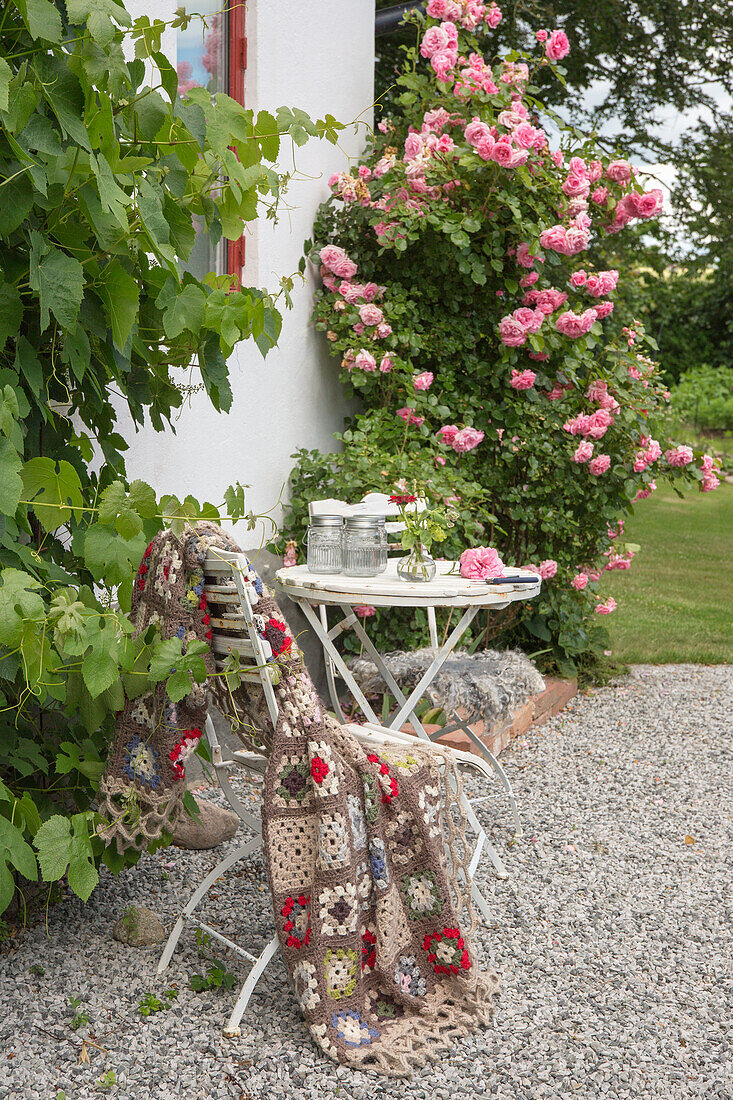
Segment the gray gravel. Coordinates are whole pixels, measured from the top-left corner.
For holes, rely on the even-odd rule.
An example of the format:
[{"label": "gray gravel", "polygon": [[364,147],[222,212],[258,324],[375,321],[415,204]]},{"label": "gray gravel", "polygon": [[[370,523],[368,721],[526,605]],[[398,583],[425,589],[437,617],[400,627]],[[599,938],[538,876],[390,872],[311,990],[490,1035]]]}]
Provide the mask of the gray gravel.
[{"label": "gray gravel", "polygon": [[[188,933],[162,981],[154,976],[160,948],[129,949],[111,939],[112,924],[132,901],[152,907],[169,926],[179,894],[189,892],[215,855],[171,850],[141,859],[138,869],[119,878],[106,874],[87,908],[70,896],[48,912],[48,935],[42,921],[28,931],[13,954],[0,958],[0,1099],[55,1098],[61,1089],[69,1100],[113,1096],[119,1100],[307,1098],[427,1097],[564,1098],[733,1097],[731,941],[731,877],[733,668],[637,667],[625,681],[580,696],[553,722],[532,732],[502,757],[517,789],[528,834],[510,847],[506,806],[499,795],[484,808],[512,874],[507,881],[483,876],[497,923],[480,935],[482,950],[502,974],[505,988],[494,1030],[461,1041],[444,1061],[407,1082],[380,1081],[327,1063],[306,1038],[279,960],[250,1003],[240,1040],[224,1041],[219,1034],[233,1002],[231,992],[193,993],[187,979],[203,967]],[[240,932],[265,944],[272,922],[261,862],[254,860],[222,883],[207,915],[225,931]],[[172,1008],[143,1020],[137,1010],[141,997],[176,985],[180,993]],[[80,997],[90,1024],[72,1031],[69,997]],[[87,1047],[92,1065],[77,1063],[85,1035],[99,1045]],[[118,1083],[107,1089],[98,1081],[111,1070]]]}]

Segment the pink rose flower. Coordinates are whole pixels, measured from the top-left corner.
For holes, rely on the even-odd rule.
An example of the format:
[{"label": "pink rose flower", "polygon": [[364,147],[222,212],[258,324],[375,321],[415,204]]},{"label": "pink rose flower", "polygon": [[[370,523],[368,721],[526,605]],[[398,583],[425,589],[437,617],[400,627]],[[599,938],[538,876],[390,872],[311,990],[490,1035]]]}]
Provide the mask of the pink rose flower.
[{"label": "pink rose flower", "polygon": [[586,398],[591,401],[598,403],[607,395],[607,382],[600,380],[596,380],[590,384],[586,392]]},{"label": "pink rose flower", "polygon": [[543,314],[548,315],[556,310],[567,301],[568,294],[553,288],[547,288],[535,293],[534,301],[536,306]]},{"label": "pink rose flower", "polygon": [[557,149],[551,153],[551,159],[553,163],[556,167],[561,167],[564,161],[564,157],[563,153],[561,149]]},{"label": "pink rose flower", "polygon": [[354,366],[368,372],[373,372],[376,368],[376,358],[367,350],[363,348],[357,353],[353,363]]},{"label": "pink rose flower", "polygon": [[579,464],[587,462],[592,458],[594,449],[594,444],[584,440],[576,449],[573,455],[573,461]]},{"label": "pink rose flower", "polygon": [[512,147],[508,142],[497,141],[491,151],[491,159],[496,163],[504,167],[511,167],[512,165],[514,154]]},{"label": "pink rose flower", "polygon": [[373,282],[369,282],[362,287],[362,297],[368,302],[372,302],[379,294],[379,288],[377,284]]},{"label": "pink rose flower", "polygon": [[467,142],[476,148],[482,139],[491,138],[491,132],[489,126],[477,118],[475,118],[467,124],[464,132]]},{"label": "pink rose flower", "polygon": [[664,452],[664,456],[669,465],[673,467],[682,467],[691,463],[694,458],[692,449],[688,446],[680,446],[670,449]]},{"label": "pink rose flower", "polygon": [[502,20],[502,13],[495,2],[492,2],[485,15],[485,21],[491,29],[495,29]]},{"label": "pink rose flower", "polygon": [[570,282],[573,287],[578,288],[583,287],[587,280],[587,273],[581,269],[572,273],[570,277]]},{"label": "pink rose flower", "polygon": [[533,310],[528,307],[519,307],[512,315],[517,322],[524,327],[529,334],[533,334],[539,331],[545,316],[541,309]]},{"label": "pink rose flower", "polygon": [[526,329],[514,316],[508,315],[501,319],[499,326],[499,331],[501,342],[506,346],[513,347],[523,345],[526,341],[528,333]]},{"label": "pink rose flower", "polygon": [[456,435],[459,431],[458,427],[454,425],[447,425],[440,428],[435,434],[446,444],[451,445]]},{"label": "pink rose flower", "polygon": [[545,53],[548,59],[552,61],[558,61],[565,57],[569,52],[570,47],[567,35],[561,30],[555,30],[551,32],[545,44]]},{"label": "pink rose flower", "polygon": [[613,597],[609,597],[605,603],[598,603],[595,608],[595,613],[607,615],[613,612],[617,606],[615,599]]},{"label": "pink rose flower", "polygon": [[477,153],[484,161],[488,161],[492,159],[492,154],[496,140],[489,134],[489,135],[480,139],[476,147]]},{"label": "pink rose flower", "polygon": [[557,574],[558,566],[557,560],[548,559],[541,562],[537,571],[541,579],[544,580],[550,579]]},{"label": "pink rose flower", "polygon": [[546,42],[548,37],[548,31],[544,29],[541,29],[536,32],[536,40],[541,43]]},{"label": "pink rose flower", "polygon": [[601,454],[591,460],[588,465],[589,472],[594,476],[599,476],[609,469],[611,462],[610,456],[606,454]]},{"label": "pink rose flower", "polygon": [[437,453],[434,458],[435,466],[442,467],[446,465],[446,461],[445,457]]},{"label": "pink rose flower", "polygon": [[628,183],[632,178],[632,170],[630,165],[626,160],[619,159],[609,163],[605,173],[607,178],[618,183]]},{"label": "pink rose flower", "polygon": [[704,473],[700,485],[701,492],[707,492],[715,490],[720,485],[720,481],[716,474],[710,471]]},{"label": "pink rose flower", "polygon": [[587,434],[590,422],[590,417],[583,414],[580,414],[566,422],[563,426],[564,430],[575,436]]},{"label": "pink rose flower", "polygon": [[448,9],[448,0],[429,0],[426,10],[427,15],[432,18],[441,19],[445,19]]},{"label": "pink rose flower", "polygon": [[450,72],[456,65],[458,58],[457,50],[448,48],[436,50],[431,57],[430,62],[438,80],[445,82],[449,79]]},{"label": "pink rose flower", "polygon": [[479,547],[465,550],[459,558],[461,576],[468,579],[483,580],[502,576],[504,571],[504,565],[495,548]]},{"label": "pink rose flower", "polygon": [[603,437],[608,429],[613,424],[613,418],[608,410],[601,408],[587,418],[586,430],[586,434],[597,440]]},{"label": "pink rose flower", "polygon": [[354,605],[353,610],[356,615],[361,618],[366,618],[374,616],[376,613],[376,608],[372,605]]},{"label": "pink rose flower", "polygon": [[530,271],[520,279],[520,286],[524,288],[530,287],[536,283],[539,279],[539,273],[535,271]]},{"label": "pink rose flower", "polygon": [[[532,254],[529,249],[529,244],[526,242],[521,242],[518,246],[516,252],[516,260],[517,264],[526,268],[532,268],[535,261],[542,262],[543,258]],[[540,276],[534,273],[534,282]]]},{"label": "pink rose flower", "polygon": [[714,457],[708,453],[702,456],[700,468],[703,472],[711,472],[716,469]]},{"label": "pink rose flower", "polygon": [[362,322],[358,322],[352,326],[354,332],[359,336],[363,335],[365,331],[365,326]]},{"label": "pink rose flower", "polygon": [[379,368],[380,372],[385,373],[389,373],[392,369],[394,364],[389,354],[386,354],[382,357]]},{"label": "pink rose flower", "polygon": [[588,333],[597,316],[595,309],[587,309],[582,314],[578,315],[571,311],[567,311],[559,316],[555,322],[555,329],[562,334],[573,338],[577,338]]},{"label": "pink rose flower", "polygon": [[413,377],[413,385],[415,389],[423,391],[429,389],[433,382],[434,378],[434,373],[427,371],[425,371]]},{"label": "pink rose flower", "polygon": [[554,401],[562,399],[565,391],[563,387],[559,384],[555,384],[551,390],[547,394],[547,400]]},{"label": "pink rose flower", "polygon": [[510,384],[513,389],[520,391],[530,389],[535,385],[536,374],[528,369],[519,372],[513,369],[511,375]]},{"label": "pink rose flower", "polygon": [[321,263],[339,278],[350,279],[357,273],[357,265],[351,260],[343,249],[335,245],[327,245],[321,249],[320,254]]},{"label": "pink rose flower", "polygon": [[376,327],[375,334],[377,338],[383,339],[387,337],[392,334],[392,326],[385,322],[382,322]]},{"label": "pink rose flower", "polygon": [[564,226],[558,224],[543,230],[540,236],[540,242],[543,248],[563,254],[568,254],[567,232]]},{"label": "pink rose flower", "polygon": [[456,433],[451,442],[451,446],[456,453],[465,453],[474,449],[481,443],[484,438],[484,432],[470,427],[466,427]]},{"label": "pink rose flower", "polygon": [[404,407],[396,411],[397,416],[410,425],[420,425],[424,423],[425,418],[415,414],[414,410],[409,407]]},{"label": "pink rose flower", "polygon": [[571,582],[571,586],[578,591],[584,590],[588,583],[588,576],[582,572],[578,572],[573,578]]},{"label": "pink rose flower", "polygon": [[598,302],[594,308],[599,321],[610,315],[613,311],[615,307],[614,302],[605,300],[607,301]]},{"label": "pink rose flower", "polygon": [[431,58],[438,50],[442,50],[449,46],[449,39],[443,27],[433,26],[426,31],[420,47],[420,54],[425,58]]},{"label": "pink rose flower", "polygon": [[361,320],[365,325],[372,326],[379,325],[383,320],[383,312],[379,307],[368,303],[363,305],[359,309],[359,315]]},{"label": "pink rose flower", "polygon": [[590,200],[595,204],[601,206],[605,205],[608,201],[609,191],[608,187],[598,187],[590,194]]}]

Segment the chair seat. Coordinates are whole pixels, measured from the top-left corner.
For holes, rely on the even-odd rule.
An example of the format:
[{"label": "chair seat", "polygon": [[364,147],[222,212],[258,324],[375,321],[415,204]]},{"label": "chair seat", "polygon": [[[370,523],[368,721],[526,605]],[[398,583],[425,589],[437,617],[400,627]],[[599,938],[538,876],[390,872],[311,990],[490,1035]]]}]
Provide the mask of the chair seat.
[{"label": "chair seat", "polygon": [[249,752],[245,750],[236,750],[232,752],[232,756],[236,763],[257,774],[264,775],[267,767],[267,758],[257,753]]}]

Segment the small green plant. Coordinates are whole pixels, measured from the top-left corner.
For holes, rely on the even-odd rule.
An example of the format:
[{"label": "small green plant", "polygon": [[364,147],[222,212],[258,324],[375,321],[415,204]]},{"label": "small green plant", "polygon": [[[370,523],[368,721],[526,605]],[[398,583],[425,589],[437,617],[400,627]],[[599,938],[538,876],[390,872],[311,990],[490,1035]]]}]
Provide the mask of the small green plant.
[{"label": "small green plant", "polygon": [[30,974],[36,977],[41,977],[45,975],[45,968],[39,964],[32,964],[30,968]]},{"label": "small green plant", "polygon": [[139,1013],[144,1017],[148,1017],[159,1012],[171,1007],[172,1003],[178,995],[178,990],[174,988],[170,988],[162,992],[162,999],[151,993],[147,994],[139,1001],[138,1006]]},{"label": "small green plant", "polygon": [[198,992],[219,988],[231,989],[236,983],[236,976],[227,970],[220,962],[215,961],[207,968],[205,976],[195,974],[191,976],[189,984],[191,989]]},{"label": "small green plant", "polygon": [[71,1023],[72,1029],[76,1031],[82,1027],[86,1026],[89,1022],[89,1015],[86,1008],[79,1008],[83,1003],[82,998],[73,997],[68,1000],[71,1010],[72,1008],[73,1015]]},{"label": "small green plant", "polygon": [[117,1083],[116,1070],[111,1069],[98,1079],[97,1083],[101,1088],[110,1089],[114,1087]]},{"label": "small green plant", "polygon": [[7,921],[0,919],[0,944],[6,943],[12,936],[12,927]]},{"label": "small green plant", "polygon": [[211,946],[211,936],[201,929],[196,929],[195,938],[198,950],[202,957],[206,957],[208,950]]}]

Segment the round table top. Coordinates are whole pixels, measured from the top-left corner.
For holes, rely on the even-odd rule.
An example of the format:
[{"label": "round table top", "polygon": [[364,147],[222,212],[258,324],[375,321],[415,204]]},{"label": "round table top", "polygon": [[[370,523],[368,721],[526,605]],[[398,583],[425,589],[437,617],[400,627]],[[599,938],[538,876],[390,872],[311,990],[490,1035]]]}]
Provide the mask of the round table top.
[{"label": "round table top", "polygon": [[[397,558],[391,558],[385,572],[374,577],[356,578],[338,574],[314,574],[305,566],[284,567],[277,571],[275,579],[290,598],[305,600],[315,604],[334,604],[419,607],[504,607],[513,602],[532,598],[539,594],[541,584],[504,584],[465,579],[459,575],[447,575],[454,566],[454,561],[437,560],[438,572],[431,582],[408,582],[397,575]],[[532,571],[512,568],[511,575],[537,576]]]}]

